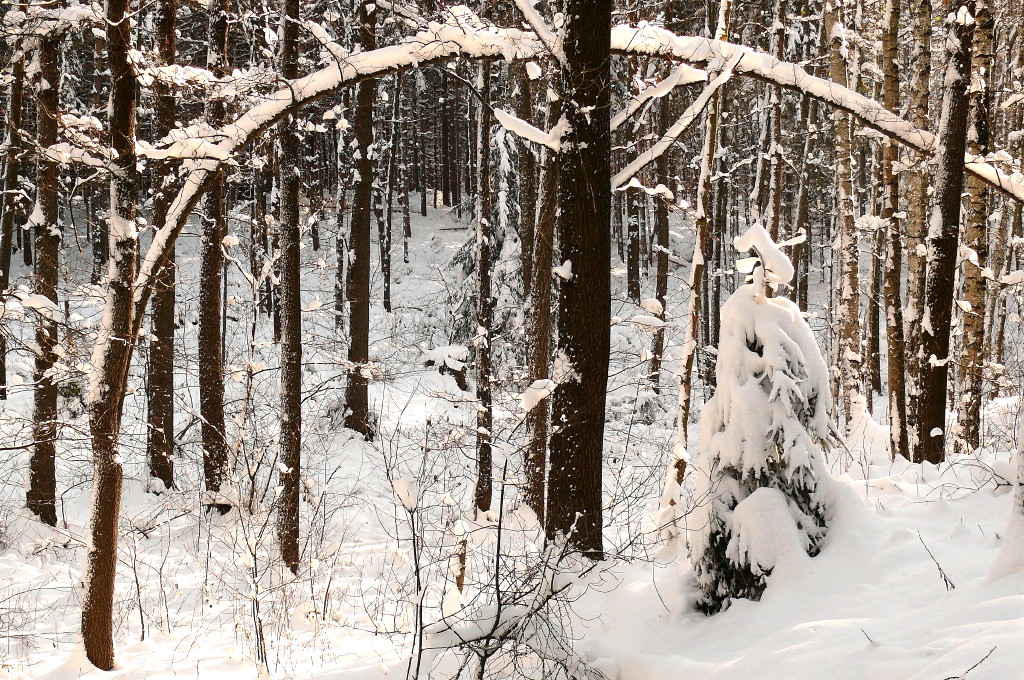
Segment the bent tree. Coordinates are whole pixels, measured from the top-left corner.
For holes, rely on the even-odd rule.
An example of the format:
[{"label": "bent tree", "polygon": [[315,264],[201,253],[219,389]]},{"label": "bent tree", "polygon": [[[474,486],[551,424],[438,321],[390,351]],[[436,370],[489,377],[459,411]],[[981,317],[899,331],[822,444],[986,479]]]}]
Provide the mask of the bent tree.
[{"label": "bent tree", "polygon": [[[929,157],[936,155],[936,136],[913,126],[871,100],[827,80],[811,76],[802,68],[724,41],[678,35],[651,25],[614,27],[609,35],[610,1],[566,0],[564,49],[548,34],[542,40],[533,32],[488,26],[464,8],[451,8],[445,23],[431,22],[397,44],[350,54],[333,42],[322,46],[336,57],[322,69],[304,77],[292,79],[220,130],[219,141],[192,155],[162,224],[158,224],[147,252],[136,270],[138,240],[135,223],[136,167],[134,132],[137,83],[127,56],[131,45],[127,0],[108,0],[106,11],[109,67],[111,74],[110,115],[111,140],[117,169],[111,179],[110,255],[104,312],[94,347],[89,392],[89,423],[94,462],[93,494],[82,621],[87,656],[98,668],[113,668],[112,610],[117,549],[117,523],[122,476],[118,444],[128,367],[150,297],[184,225],[223,165],[272,127],[310,103],[352,85],[410,68],[434,65],[453,58],[533,59],[552,51],[575,68],[561,76],[560,88],[579,95],[565,114],[574,128],[560,162],[577,181],[558,179],[562,213],[558,219],[564,258],[573,261],[574,278],[561,284],[559,348],[569,369],[555,398],[551,458],[560,469],[552,476],[551,497],[565,489],[582,489],[583,500],[566,494],[548,528],[571,536],[576,547],[593,557],[602,553],[600,495],[605,366],[597,348],[608,346],[608,224],[610,177],[607,148],[607,62],[609,52],[644,54],[697,65],[732,63],[735,73],[795,90],[855,115],[862,123]],[[966,170],[1024,203],[1024,186],[978,158],[967,157]]]}]

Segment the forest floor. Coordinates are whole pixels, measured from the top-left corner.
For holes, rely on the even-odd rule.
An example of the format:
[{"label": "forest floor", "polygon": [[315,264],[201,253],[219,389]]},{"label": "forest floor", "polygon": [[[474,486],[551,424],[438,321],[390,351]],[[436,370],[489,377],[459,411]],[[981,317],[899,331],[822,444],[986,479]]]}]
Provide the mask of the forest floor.
[{"label": "forest floor", "polygon": [[[230,271],[227,344],[229,419],[247,402],[250,412],[242,426],[228,425],[241,473],[236,492],[247,511],[212,517],[199,508],[198,377],[195,373],[196,239],[186,236],[179,249],[184,366],[178,377],[179,489],[158,496],[146,491],[144,364],[137,362],[126,408],[124,459],[126,472],[117,587],[117,669],[109,674],[91,669],[78,642],[80,580],[89,498],[89,464],[83,415],[69,398],[60,465],[60,527],[53,531],[22,511],[27,453],[7,453],[0,470],[0,678],[160,680],[179,677],[331,679],[405,677],[417,600],[430,617],[450,605],[453,530],[471,496],[474,407],[454,382],[425,361],[458,354],[460,320],[471,290],[449,263],[466,241],[468,232],[438,211],[415,219],[408,266],[397,242],[391,315],[375,299],[372,338],[376,369],[371,396],[382,436],[367,444],[339,427],[345,357],[333,317],[333,238],[320,252],[305,248],[304,569],[294,578],[279,565],[273,535],[273,453],[275,446],[276,353],[265,316],[253,324],[248,284],[233,266]],[[832,452],[834,516],[820,556],[787,555],[777,564],[762,602],[739,601],[710,619],[692,611],[692,585],[685,547],[654,542],[649,517],[656,508],[672,433],[674,362],[667,362],[660,396],[643,386],[650,335],[628,319],[645,311],[623,300],[614,303],[613,360],[607,431],[606,490],[611,558],[579,586],[560,628],[581,658],[610,679],[777,678],[919,679],[1024,677],[1024,572],[992,578],[1010,512],[1013,473],[1009,452],[1019,399],[994,400],[985,420],[993,448],[937,467],[887,460],[884,430],[865,416],[856,422],[846,450]],[[496,364],[506,366],[497,398],[496,460],[499,479],[514,479],[522,418],[515,387],[520,306],[511,295],[498,303],[499,330],[493,336]],[[24,443],[32,392],[15,388],[0,417],[2,440]],[[65,292],[84,329],[99,311],[94,289],[84,285]],[[487,538],[471,546],[469,583],[486,571]],[[683,307],[685,264],[672,282],[669,315]],[[496,289],[516,276],[513,256],[496,268]],[[23,353],[11,366],[28,384],[32,368]],[[412,544],[410,518],[418,522],[419,548]],[[511,512],[495,521],[504,527],[523,513]],[[681,232],[673,250],[690,252]],[[516,505],[512,483],[505,504]]]}]

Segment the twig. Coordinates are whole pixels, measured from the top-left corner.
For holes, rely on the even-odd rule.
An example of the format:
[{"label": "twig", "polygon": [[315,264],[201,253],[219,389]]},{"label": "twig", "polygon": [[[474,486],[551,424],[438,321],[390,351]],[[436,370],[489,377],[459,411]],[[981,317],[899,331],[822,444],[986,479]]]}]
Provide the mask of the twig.
[{"label": "twig", "polygon": [[918,533],[919,539],[924,547],[929,556],[935,564],[947,590],[948,591],[955,589],[955,585],[948,576],[923,540],[923,539],[919,531]]},{"label": "twig", "polygon": [[943,679],[945,680],[965,680],[968,674],[973,670],[979,666],[990,657],[997,647],[994,646],[988,653],[977,662],[966,670],[964,671],[962,675],[954,676],[949,676]]}]

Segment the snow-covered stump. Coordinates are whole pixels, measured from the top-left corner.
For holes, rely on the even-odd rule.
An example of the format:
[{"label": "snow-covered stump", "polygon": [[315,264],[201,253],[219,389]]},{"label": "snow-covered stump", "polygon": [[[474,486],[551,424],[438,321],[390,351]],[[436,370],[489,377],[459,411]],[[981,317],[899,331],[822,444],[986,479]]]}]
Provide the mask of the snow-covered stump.
[{"label": "snow-covered stump", "polygon": [[757,249],[760,259],[753,272],[752,282],[739,288],[722,307],[716,393],[701,411],[698,452],[694,467],[697,503],[689,547],[699,590],[696,608],[709,614],[722,610],[735,598],[759,599],[766,586],[766,578],[777,564],[797,553],[816,556],[826,532],[829,506],[822,448],[828,435],[832,401],[827,368],[810,329],[795,303],[785,298],[767,296],[768,287],[791,280],[793,266],[759,224],[735,241],[739,251]]}]

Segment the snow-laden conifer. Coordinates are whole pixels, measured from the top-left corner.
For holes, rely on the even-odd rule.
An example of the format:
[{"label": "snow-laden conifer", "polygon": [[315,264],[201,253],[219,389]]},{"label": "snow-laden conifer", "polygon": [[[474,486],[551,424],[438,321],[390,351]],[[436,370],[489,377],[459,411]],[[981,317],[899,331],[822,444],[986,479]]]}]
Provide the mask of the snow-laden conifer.
[{"label": "snow-laden conifer", "polygon": [[716,393],[701,411],[695,483],[699,506],[689,545],[699,590],[697,609],[712,614],[727,606],[732,598],[760,599],[772,568],[798,543],[809,556],[817,555],[827,529],[828,499],[822,448],[829,433],[829,419],[832,406],[827,369],[810,329],[795,303],[785,298],[770,296],[773,286],[790,281],[793,271],[792,265],[760,225],[755,225],[734,243],[740,251],[755,249],[760,257],[749,283],[739,288],[722,307]]}]

